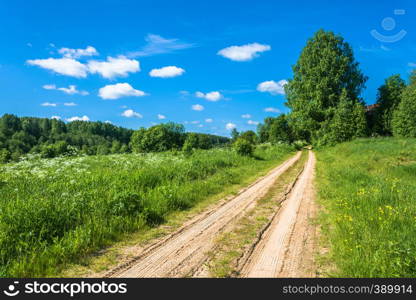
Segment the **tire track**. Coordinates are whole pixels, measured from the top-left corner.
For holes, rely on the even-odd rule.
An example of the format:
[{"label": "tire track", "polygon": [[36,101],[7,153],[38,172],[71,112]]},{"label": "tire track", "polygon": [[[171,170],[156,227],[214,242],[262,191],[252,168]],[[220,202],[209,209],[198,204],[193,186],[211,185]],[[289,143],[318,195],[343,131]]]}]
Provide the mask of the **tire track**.
[{"label": "tire track", "polygon": [[299,276],[303,272],[299,270],[304,264],[305,244],[308,243],[309,237],[302,233],[307,229],[313,207],[313,184],[315,161],[316,161],[314,153],[310,150],[308,160],[303,172],[300,176],[287,200],[283,202],[282,206],[270,224],[269,228],[265,232],[241,271],[242,277],[249,277],[264,278],[288,276]]},{"label": "tire track", "polygon": [[197,217],[187,225],[183,227],[163,240],[154,244],[144,250],[140,255],[108,272],[104,277],[181,277],[186,276],[196,270],[205,259],[207,251],[212,247],[216,235],[222,231],[227,225],[240,216],[248,209],[255,205],[256,200],[264,196],[269,189],[274,183],[277,178],[282,174],[300,158],[301,152],[298,152],[295,156],[289,159],[273,170],[267,175],[257,181],[226,203],[207,212]]}]

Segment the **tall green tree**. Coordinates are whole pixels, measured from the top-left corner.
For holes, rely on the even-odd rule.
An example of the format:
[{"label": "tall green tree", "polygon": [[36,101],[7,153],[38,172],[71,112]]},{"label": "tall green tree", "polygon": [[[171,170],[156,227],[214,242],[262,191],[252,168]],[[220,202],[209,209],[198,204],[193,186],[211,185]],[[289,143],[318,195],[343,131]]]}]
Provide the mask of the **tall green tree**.
[{"label": "tall green tree", "polygon": [[392,126],[393,112],[398,106],[400,102],[403,91],[406,87],[406,82],[398,75],[393,75],[386,79],[383,85],[379,87],[378,92],[377,101],[378,107],[376,108],[375,123],[372,130],[377,133],[383,135],[392,135]]},{"label": "tall green tree", "polygon": [[366,132],[367,126],[363,104],[349,99],[345,88],[342,93],[338,104],[333,113],[333,118],[325,123],[321,128],[322,134],[318,144],[328,144],[333,145],[341,142],[348,141],[354,138],[366,136]]},{"label": "tall green tree", "polygon": [[367,79],[360,70],[359,63],[355,60],[351,46],[340,36],[328,31],[320,30],[310,39],[309,39],[297,62],[293,67],[293,77],[285,87],[287,99],[286,105],[290,108],[292,112],[290,116],[291,127],[295,130],[297,137],[312,142],[317,141],[324,133],[322,128],[327,128],[328,120],[332,119],[334,111],[339,102],[343,90],[345,89],[347,94],[348,99],[355,101],[361,101],[359,97]]},{"label": "tall green tree", "polygon": [[410,82],[408,86],[404,89],[401,99],[402,98],[397,108],[393,113],[393,118],[392,123],[393,135],[401,137],[409,137],[416,138],[416,71],[413,72],[410,78]]}]

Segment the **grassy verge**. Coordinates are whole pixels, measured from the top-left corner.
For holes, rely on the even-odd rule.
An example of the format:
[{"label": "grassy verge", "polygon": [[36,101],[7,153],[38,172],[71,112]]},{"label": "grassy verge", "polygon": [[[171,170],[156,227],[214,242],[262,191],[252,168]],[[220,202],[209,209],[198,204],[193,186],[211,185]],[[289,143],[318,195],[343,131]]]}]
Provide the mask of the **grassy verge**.
[{"label": "grassy verge", "polygon": [[327,276],[351,277],[416,277],[416,139],[381,138],[379,139],[364,139],[338,145],[334,147],[320,150],[317,154],[317,182],[319,202],[324,209],[319,218],[322,228],[323,244],[329,247],[329,252],[320,259],[327,271]]},{"label": "grassy verge", "polygon": [[293,182],[301,170],[307,158],[307,152],[304,151],[299,161],[289,168],[289,170],[280,176],[273,186],[263,198],[257,201],[257,205],[240,219],[236,223],[232,230],[224,233],[219,236],[215,243],[214,249],[210,254],[208,265],[210,276],[219,278],[234,277],[238,275],[238,259],[244,255],[254,243],[259,233],[265,225],[269,223],[273,215],[280,206],[279,199],[280,201],[288,185]]},{"label": "grassy verge", "polygon": [[120,155],[27,161],[2,166],[0,176],[0,276],[58,276],[71,263],[87,263],[90,256],[97,251],[118,241],[131,237],[131,233],[140,232],[143,237],[157,235],[148,231],[174,219],[176,214],[196,208],[199,204],[225,192],[230,192],[236,187],[287,158],[294,150],[284,145],[275,147],[259,146],[256,152],[256,158],[242,157],[229,150],[221,149],[198,151],[189,157],[179,153],[167,153],[143,155]]}]

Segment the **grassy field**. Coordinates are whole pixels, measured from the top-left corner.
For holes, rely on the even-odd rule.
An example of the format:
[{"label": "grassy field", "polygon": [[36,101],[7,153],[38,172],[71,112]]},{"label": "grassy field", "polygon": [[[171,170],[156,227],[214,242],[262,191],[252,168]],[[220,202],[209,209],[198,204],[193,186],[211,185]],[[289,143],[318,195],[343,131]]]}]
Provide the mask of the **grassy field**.
[{"label": "grassy field", "polygon": [[341,144],[334,147],[317,151],[318,162],[317,167],[317,175],[318,197],[324,211],[320,217],[322,228],[323,243],[329,246],[330,250],[327,256],[322,257],[322,261],[332,262],[324,267],[329,273],[324,275],[347,277],[416,277],[416,139],[407,139],[382,138],[378,139],[363,139]]},{"label": "grassy field", "polygon": [[252,176],[281,162],[293,153],[294,149],[288,146],[268,146],[264,145],[257,148],[254,158],[240,156],[227,149],[216,149],[196,152],[190,156],[185,156],[181,153],[169,153],[137,155],[133,154],[102,156],[27,160],[17,163],[0,166],[0,276],[46,276],[55,274],[69,263],[75,262],[82,257],[118,240],[126,233],[133,232],[145,227],[153,227],[164,222],[172,212],[188,209],[204,199],[224,191],[228,185],[239,183]]}]

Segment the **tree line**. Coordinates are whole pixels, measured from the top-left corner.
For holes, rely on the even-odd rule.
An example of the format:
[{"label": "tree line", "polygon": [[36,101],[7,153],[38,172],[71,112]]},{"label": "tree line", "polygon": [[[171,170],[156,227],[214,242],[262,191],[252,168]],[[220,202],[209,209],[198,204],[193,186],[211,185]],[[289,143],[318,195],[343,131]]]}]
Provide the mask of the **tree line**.
[{"label": "tree line", "polygon": [[0,119],[0,162],[17,161],[26,153],[40,154],[41,157],[50,158],[62,155],[75,155],[79,154],[94,155],[100,155],[135,152],[157,152],[171,150],[179,150],[183,148],[188,151],[192,149],[207,149],[225,144],[229,142],[228,138],[208,134],[190,133],[185,132],[183,125],[172,123],[160,124],[147,129],[143,128],[136,130],[128,129],[103,122],[77,121],[66,123],[60,120],[43,118],[27,117],[20,117],[10,114],[5,114]]}]

